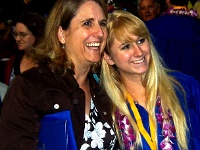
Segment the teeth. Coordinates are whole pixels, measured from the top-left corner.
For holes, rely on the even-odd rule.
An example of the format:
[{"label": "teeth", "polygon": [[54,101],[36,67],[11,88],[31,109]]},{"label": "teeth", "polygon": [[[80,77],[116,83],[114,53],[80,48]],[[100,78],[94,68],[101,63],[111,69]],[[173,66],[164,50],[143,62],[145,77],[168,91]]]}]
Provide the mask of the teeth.
[{"label": "teeth", "polygon": [[140,59],[142,60],[135,61],[132,63],[137,64],[142,63],[144,60],[144,58]]},{"label": "teeth", "polygon": [[87,43],[86,46],[91,47],[96,47],[100,46],[100,43]]}]

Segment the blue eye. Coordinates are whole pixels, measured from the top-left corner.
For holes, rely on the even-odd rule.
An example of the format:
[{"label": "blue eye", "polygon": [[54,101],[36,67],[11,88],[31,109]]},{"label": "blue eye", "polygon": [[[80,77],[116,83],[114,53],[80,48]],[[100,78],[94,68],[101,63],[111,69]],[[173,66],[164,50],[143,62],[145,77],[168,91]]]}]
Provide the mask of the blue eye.
[{"label": "blue eye", "polygon": [[137,43],[140,44],[144,43],[146,39],[144,38],[140,39],[139,39]]}]

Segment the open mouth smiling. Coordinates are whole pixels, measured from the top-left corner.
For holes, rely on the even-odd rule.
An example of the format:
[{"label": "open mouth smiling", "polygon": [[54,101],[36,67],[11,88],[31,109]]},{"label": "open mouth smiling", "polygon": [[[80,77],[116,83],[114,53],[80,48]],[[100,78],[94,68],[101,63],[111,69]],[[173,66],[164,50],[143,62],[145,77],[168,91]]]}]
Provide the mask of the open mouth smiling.
[{"label": "open mouth smiling", "polygon": [[91,43],[86,43],[86,46],[89,47],[99,47],[100,45],[100,43],[98,42],[94,42],[96,43],[93,42]]},{"label": "open mouth smiling", "polygon": [[145,59],[145,57],[144,57],[140,60],[133,61],[133,64],[138,64],[142,63]]}]

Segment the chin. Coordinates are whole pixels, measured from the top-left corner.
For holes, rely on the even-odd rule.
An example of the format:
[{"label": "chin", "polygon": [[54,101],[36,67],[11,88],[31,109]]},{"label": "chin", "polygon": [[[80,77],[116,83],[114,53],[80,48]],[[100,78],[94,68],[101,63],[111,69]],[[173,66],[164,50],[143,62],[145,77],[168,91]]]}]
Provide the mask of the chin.
[{"label": "chin", "polygon": [[147,73],[148,69],[144,69],[139,71],[138,70],[138,74],[142,74],[140,75]]},{"label": "chin", "polygon": [[97,57],[90,58],[90,61],[96,63],[100,61],[101,60],[101,56],[95,56]]}]

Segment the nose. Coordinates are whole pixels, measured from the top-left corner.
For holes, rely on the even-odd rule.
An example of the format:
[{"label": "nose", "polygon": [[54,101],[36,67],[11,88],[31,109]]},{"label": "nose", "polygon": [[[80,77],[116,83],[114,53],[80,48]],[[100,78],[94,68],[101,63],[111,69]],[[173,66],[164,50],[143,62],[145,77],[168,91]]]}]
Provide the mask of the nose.
[{"label": "nose", "polygon": [[145,7],[145,12],[150,12],[148,7]]},{"label": "nose", "polygon": [[140,45],[139,47],[136,43],[134,43],[133,52],[133,56],[138,57],[138,56],[142,56],[143,54],[143,52],[141,48],[140,49]]},{"label": "nose", "polygon": [[20,41],[21,39],[21,38],[18,34],[15,38],[16,41]]},{"label": "nose", "polygon": [[96,36],[103,37],[105,31],[104,31],[102,26],[98,25],[96,25],[94,29],[94,35]]}]

